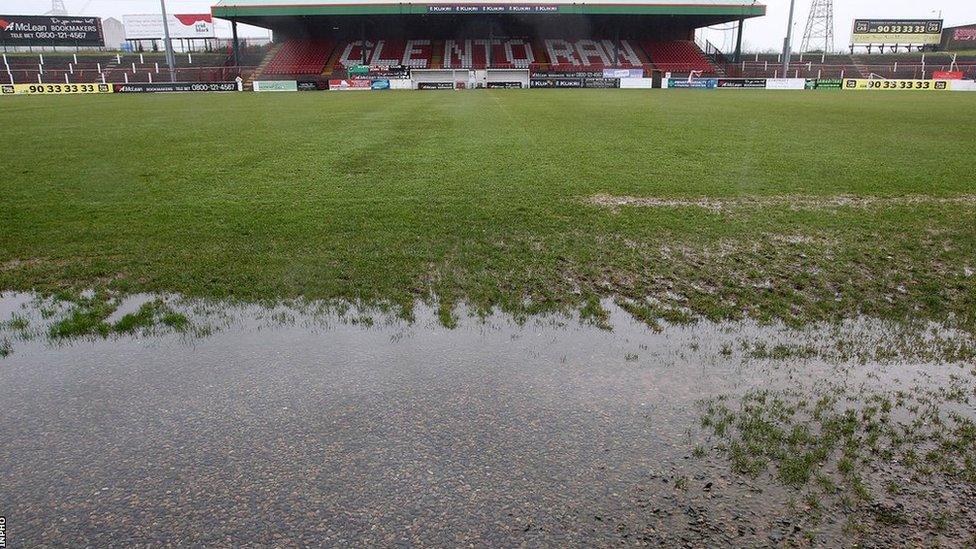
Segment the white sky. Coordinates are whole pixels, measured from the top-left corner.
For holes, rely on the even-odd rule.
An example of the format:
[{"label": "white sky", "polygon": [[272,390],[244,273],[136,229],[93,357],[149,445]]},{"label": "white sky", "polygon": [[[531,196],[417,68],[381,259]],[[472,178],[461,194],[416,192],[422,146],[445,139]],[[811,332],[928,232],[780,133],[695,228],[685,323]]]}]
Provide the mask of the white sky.
[{"label": "white sky", "polygon": [[[854,18],[937,18],[940,9],[948,27],[976,22],[976,0],[835,0],[835,27],[836,47],[841,48],[847,45]],[[768,7],[767,17],[749,20],[745,25],[744,44],[748,50],[781,50],[785,34],[790,0],[765,0]],[[123,14],[154,13],[159,10],[159,0],[64,0],[70,14],[120,18]],[[14,14],[42,14],[51,8],[51,0],[0,0],[0,12]],[[177,13],[208,13],[214,0],[166,0],[168,12]],[[795,43],[798,48],[812,0],[796,0]],[[734,33],[720,30],[708,31],[708,38],[718,47],[730,52],[734,45]],[[242,36],[267,36],[267,32],[260,29],[242,29]],[[218,36],[230,36],[229,23],[218,21]],[[478,0],[464,0],[471,3]]]}]

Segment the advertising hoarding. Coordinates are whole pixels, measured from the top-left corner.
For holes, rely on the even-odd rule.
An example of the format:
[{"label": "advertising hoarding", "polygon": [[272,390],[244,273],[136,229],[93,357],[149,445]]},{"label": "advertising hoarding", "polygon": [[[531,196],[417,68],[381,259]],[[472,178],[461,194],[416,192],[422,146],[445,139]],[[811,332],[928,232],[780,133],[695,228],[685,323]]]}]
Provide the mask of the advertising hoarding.
[{"label": "advertising hoarding", "polygon": [[56,95],[79,94],[104,94],[113,92],[112,85],[108,84],[8,84],[6,85],[0,85],[0,95]]},{"label": "advertising hoarding", "polygon": [[849,90],[906,91],[912,90],[923,91],[944,91],[949,89],[948,82],[943,80],[928,80],[894,79],[886,80],[876,79],[872,80],[866,79],[846,79],[844,82],[844,89]]},{"label": "advertising hoarding", "polygon": [[800,78],[773,78],[771,79],[767,79],[766,84],[766,89],[777,90],[802,90],[806,89],[806,79]]},{"label": "advertising hoarding", "polygon": [[367,79],[333,79],[329,81],[329,91],[344,91],[371,90],[371,81]]},{"label": "advertising hoarding", "polygon": [[722,88],[749,89],[765,89],[767,86],[767,79],[757,78],[749,79],[743,78],[729,79],[718,79],[717,87]]},{"label": "advertising hoarding", "polygon": [[162,82],[158,83],[142,83],[114,84],[114,93],[162,93],[185,92],[236,92],[240,90],[236,82],[189,82],[169,83]]},{"label": "advertising hoarding", "polygon": [[101,19],[96,17],[46,16],[0,15],[0,43],[13,46],[103,46],[104,42]]},{"label": "advertising hoarding", "polygon": [[668,88],[693,89],[715,89],[718,85],[718,79],[675,79],[673,78],[668,80]]},{"label": "advertising hoarding", "polygon": [[[213,20],[211,14],[169,14],[167,20],[171,39],[207,39],[216,37]],[[164,38],[163,20],[161,14],[136,14],[123,16],[123,22],[126,40],[155,40]]]},{"label": "advertising hoarding", "polygon": [[942,45],[944,49],[952,51],[955,50],[969,50],[976,49],[976,24],[951,28],[944,30]]},{"label": "advertising hoarding", "polygon": [[298,91],[298,81],[286,81],[253,81],[253,90],[256,92],[293,92]]},{"label": "advertising hoarding", "polygon": [[643,69],[604,69],[602,76],[604,78],[644,78],[644,73]]},{"label": "advertising hoarding", "polygon": [[454,82],[419,82],[417,85],[417,89],[422,90],[453,90],[455,86]]},{"label": "advertising hoarding", "polygon": [[868,19],[855,19],[851,44],[856,45],[939,45],[942,41],[943,20],[935,20],[901,19],[895,20]]},{"label": "advertising hoarding", "polygon": [[933,71],[932,78],[936,80],[960,80],[964,79],[965,75],[964,71]]},{"label": "advertising hoarding", "polygon": [[840,79],[806,79],[806,89],[819,89],[838,90],[843,89],[844,81]]}]

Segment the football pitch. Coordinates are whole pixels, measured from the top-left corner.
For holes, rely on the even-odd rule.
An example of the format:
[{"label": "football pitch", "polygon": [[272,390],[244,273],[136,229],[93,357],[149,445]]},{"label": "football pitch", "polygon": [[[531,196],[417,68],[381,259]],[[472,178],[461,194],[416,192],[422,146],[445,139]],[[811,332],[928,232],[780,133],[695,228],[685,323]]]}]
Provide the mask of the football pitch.
[{"label": "football pitch", "polygon": [[976,93],[836,92],[501,90],[472,92],[327,93],[3,98],[0,193],[0,289],[49,293],[101,289],[255,301],[301,298],[393,305],[407,314],[417,299],[440,305],[442,322],[450,324],[455,304],[522,314],[558,309],[582,311],[584,317],[600,321],[600,298],[615,298],[646,322],[750,318],[801,323],[866,315],[894,319],[952,320],[963,328],[976,328],[976,138]]}]

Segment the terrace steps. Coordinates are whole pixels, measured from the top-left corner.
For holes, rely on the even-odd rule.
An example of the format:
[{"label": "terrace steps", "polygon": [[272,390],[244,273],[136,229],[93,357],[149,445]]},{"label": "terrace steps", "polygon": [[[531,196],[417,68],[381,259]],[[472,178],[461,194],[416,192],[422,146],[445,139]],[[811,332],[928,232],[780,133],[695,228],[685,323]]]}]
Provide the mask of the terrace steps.
[{"label": "terrace steps", "polygon": [[255,77],[261,75],[267,67],[270,62],[276,57],[283,44],[279,43],[277,44],[273,44],[269,49],[259,65],[251,74],[245,83],[252,84]]}]

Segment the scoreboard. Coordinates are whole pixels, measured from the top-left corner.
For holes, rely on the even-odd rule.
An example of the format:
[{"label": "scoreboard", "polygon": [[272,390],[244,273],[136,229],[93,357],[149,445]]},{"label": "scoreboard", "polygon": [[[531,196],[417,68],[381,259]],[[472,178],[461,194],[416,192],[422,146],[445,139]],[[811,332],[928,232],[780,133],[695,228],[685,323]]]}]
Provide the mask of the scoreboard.
[{"label": "scoreboard", "polygon": [[897,20],[855,19],[852,37],[852,45],[938,45],[942,42],[943,20]]}]

